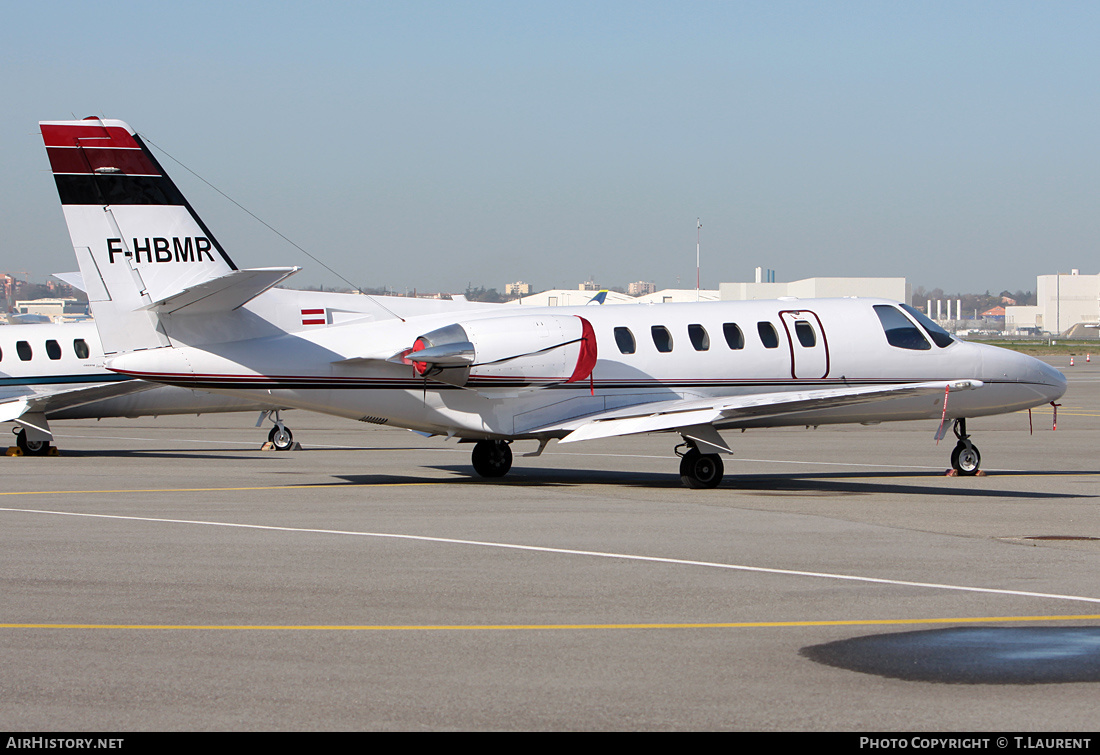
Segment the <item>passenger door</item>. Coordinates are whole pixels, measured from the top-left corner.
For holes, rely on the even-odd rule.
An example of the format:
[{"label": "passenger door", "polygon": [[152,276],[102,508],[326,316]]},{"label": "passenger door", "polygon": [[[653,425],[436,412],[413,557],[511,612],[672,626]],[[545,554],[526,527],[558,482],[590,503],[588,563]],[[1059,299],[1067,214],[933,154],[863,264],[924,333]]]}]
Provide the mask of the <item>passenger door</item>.
[{"label": "passenger door", "polygon": [[792,379],[819,379],[827,377],[830,369],[830,361],[826,336],[819,317],[811,310],[786,310],[779,313],[790,346]]}]

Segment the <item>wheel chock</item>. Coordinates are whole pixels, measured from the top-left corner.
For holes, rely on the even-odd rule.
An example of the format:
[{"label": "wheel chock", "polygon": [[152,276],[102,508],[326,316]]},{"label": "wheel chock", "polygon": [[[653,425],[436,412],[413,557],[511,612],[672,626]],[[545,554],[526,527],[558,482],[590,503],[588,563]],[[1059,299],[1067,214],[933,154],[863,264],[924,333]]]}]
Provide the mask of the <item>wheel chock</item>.
[{"label": "wheel chock", "polygon": [[[9,446],[3,455],[10,457],[22,457],[27,455],[19,446]],[[58,448],[55,446],[49,446],[45,456],[58,457],[61,455]]]},{"label": "wheel chock", "polygon": [[[267,441],[261,447],[261,451],[278,451],[278,449],[273,442]],[[289,448],[284,450],[291,451],[299,451],[303,450],[301,444],[295,440]]]}]

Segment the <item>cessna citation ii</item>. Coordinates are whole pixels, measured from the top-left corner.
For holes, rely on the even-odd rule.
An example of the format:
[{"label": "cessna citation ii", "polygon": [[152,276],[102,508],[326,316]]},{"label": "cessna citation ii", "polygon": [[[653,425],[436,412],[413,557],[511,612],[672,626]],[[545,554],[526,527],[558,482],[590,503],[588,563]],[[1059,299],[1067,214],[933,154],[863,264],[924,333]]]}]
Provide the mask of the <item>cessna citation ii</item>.
[{"label": "cessna citation ii", "polygon": [[262,411],[261,420],[270,417],[274,423],[267,438],[277,450],[286,450],[293,445],[292,431],[281,421],[280,408],[268,401],[234,397],[145,382],[106,369],[98,332],[93,323],[21,324],[0,327],[0,422],[14,422],[15,442],[25,455],[47,455],[53,436],[49,420],[89,419],[248,411]]},{"label": "cessna citation ii", "polygon": [[569,442],[640,433],[669,432],[679,435],[680,474],[687,487],[714,488],[723,478],[722,453],[732,453],[719,429],[940,419],[939,438],[951,420],[958,441],[950,461],[959,474],[976,474],[981,456],[966,430],[966,419],[1027,409],[1059,398],[1066,388],[1064,375],[1036,359],[1002,349],[958,341],[908,305],[877,299],[827,299],[537,308],[296,291],[274,288],[299,268],[237,269],[134,130],[121,121],[93,119],[40,123],[68,227],[108,358],[107,367],[120,375],[299,408],[471,442],[473,468],[484,477],[500,477],[511,469],[513,441],[536,440],[538,456],[552,439]]}]

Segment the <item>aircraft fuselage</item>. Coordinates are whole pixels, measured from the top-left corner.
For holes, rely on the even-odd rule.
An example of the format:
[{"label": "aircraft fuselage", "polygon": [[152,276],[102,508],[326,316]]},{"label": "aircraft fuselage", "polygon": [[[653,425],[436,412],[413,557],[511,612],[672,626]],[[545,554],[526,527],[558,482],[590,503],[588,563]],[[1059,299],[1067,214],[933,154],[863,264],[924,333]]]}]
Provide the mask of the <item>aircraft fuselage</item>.
[{"label": "aircraft fuselage", "polygon": [[[108,366],[123,373],[170,384],[252,398],[263,397],[284,405],[427,432],[473,438],[541,438],[540,428],[634,404],[822,388],[966,379],[982,381],[983,387],[947,396],[946,417],[972,417],[1024,409],[1057,399],[1065,390],[1064,376],[1037,359],[996,347],[954,340],[940,347],[925,332],[920,347],[891,345],[875,307],[897,307],[893,302],[868,299],[822,299],[548,308],[497,307],[324,327],[241,341],[141,351],[114,359]],[[448,325],[518,317],[582,318],[591,324],[599,355],[589,378],[568,383],[568,363],[555,374],[531,374],[520,365],[472,366],[464,386],[420,376],[409,364],[362,358],[365,354],[399,354],[423,334]],[[719,428],[939,419],[944,413],[944,395],[897,398],[872,404],[809,410],[780,416],[719,422]]]}]

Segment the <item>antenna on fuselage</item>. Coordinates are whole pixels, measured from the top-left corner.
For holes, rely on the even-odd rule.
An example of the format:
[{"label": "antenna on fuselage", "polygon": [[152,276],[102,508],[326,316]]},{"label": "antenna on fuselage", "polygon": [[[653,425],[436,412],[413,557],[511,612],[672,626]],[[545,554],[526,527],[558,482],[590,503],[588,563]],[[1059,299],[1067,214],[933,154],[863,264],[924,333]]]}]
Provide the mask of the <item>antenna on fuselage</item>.
[{"label": "antenna on fuselage", "polygon": [[701,279],[700,270],[700,258],[701,224],[701,220],[697,216],[697,297],[697,301],[699,301],[701,297],[700,290],[700,283]]}]

